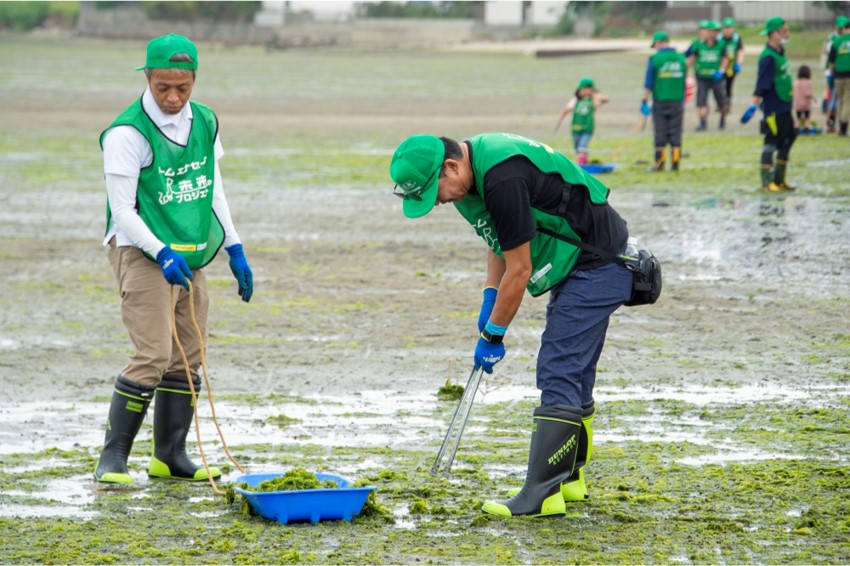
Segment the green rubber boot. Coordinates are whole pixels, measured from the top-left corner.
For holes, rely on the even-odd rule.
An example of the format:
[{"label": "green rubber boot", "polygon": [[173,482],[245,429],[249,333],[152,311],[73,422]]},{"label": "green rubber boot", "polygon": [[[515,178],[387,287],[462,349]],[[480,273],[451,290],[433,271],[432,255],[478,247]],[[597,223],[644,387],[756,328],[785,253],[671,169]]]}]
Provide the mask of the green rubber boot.
[{"label": "green rubber boot", "polygon": [[116,380],[107,421],[104,445],[94,472],[94,477],[98,482],[120,484],[132,484],[133,480],[128,472],[127,461],[137,434],[143,422],[152,397],[154,393],[154,388],[133,382],[119,375]]},{"label": "green rubber boot", "polygon": [[[154,413],[153,453],[148,469],[148,475],[153,477],[189,481],[204,481],[209,479],[205,467],[194,464],[188,457],[185,446],[186,438],[193,421],[194,413],[191,390],[185,377],[166,373],[156,390]],[[214,479],[222,475],[217,467],[210,467],[210,473]],[[194,377],[193,382],[196,393],[200,390],[200,377]]]},{"label": "green rubber boot", "polygon": [[594,401],[592,400],[582,405],[582,426],[576,460],[573,472],[569,479],[561,485],[561,492],[565,502],[572,502],[585,501],[589,496],[584,478],[583,469],[590,460],[592,449],[593,430],[592,425],[595,410]]},{"label": "green rubber boot", "polygon": [[533,415],[533,422],[526,479],[522,489],[512,498],[502,501],[485,501],[481,510],[490,514],[506,517],[525,515],[540,516],[566,515],[566,509],[560,486],[572,474],[576,458],[581,428],[582,409],[565,405],[555,405],[536,408]]}]

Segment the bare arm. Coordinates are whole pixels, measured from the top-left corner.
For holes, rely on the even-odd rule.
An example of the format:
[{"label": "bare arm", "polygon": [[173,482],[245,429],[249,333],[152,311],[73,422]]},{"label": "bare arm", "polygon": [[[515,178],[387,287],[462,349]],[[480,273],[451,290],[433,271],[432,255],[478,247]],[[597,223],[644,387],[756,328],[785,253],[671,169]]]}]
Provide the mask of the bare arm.
[{"label": "bare arm", "polygon": [[502,326],[508,326],[515,316],[521,304],[528,281],[531,275],[532,267],[530,257],[530,243],[527,242],[511,250],[504,251],[504,260],[492,254],[501,261],[491,261],[488,255],[488,283],[490,282],[491,268],[494,278],[501,268],[500,264],[504,268],[498,285],[499,291],[490,319],[493,323]]},{"label": "bare arm", "polygon": [[561,113],[559,117],[554,131],[557,132],[562,122],[567,115],[572,112],[577,102],[576,97],[572,97],[567,104]]},{"label": "bare arm", "polygon": [[608,96],[601,93],[596,93],[594,96],[594,107],[597,108],[607,103],[610,99]]}]

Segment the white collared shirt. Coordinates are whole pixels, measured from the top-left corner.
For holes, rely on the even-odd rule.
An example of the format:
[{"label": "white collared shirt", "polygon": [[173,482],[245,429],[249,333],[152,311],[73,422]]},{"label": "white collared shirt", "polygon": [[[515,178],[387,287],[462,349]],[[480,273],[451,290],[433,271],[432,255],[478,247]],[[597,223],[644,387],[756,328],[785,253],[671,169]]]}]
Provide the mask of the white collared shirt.
[{"label": "white collared shirt", "polygon": [[[106,246],[114,235],[117,246],[137,246],[153,257],[165,246],[150,230],[140,218],[136,209],[138,177],[141,169],[150,165],[153,159],[153,153],[150,144],[136,128],[128,125],[120,125],[110,129],[104,137],[103,142],[104,170],[108,199],[112,215],[104,242]],[[179,113],[172,115],[166,114],[160,109],[148,87],[142,96],[142,104],[145,111],[154,123],[169,140],[185,146],[191,132],[193,115],[188,101]],[[217,134],[214,147],[215,167],[215,181],[213,193],[213,209],[223,228],[225,235],[224,248],[241,242],[234,227],[224,192],[218,161],[225,154]]]}]

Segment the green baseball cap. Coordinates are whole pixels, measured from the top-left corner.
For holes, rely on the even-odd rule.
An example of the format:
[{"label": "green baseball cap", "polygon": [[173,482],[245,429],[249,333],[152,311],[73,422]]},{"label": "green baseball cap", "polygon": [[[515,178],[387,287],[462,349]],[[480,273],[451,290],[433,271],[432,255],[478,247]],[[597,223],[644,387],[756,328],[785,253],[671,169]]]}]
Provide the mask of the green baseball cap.
[{"label": "green baseball cap", "polygon": [[707,28],[709,23],[709,20],[705,19],[703,19],[699,21],[698,26],[699,29]]},{"label": "green baseball cap", "polygon": [[[146,60],[145,65],[135,68],[138,70],[159,68],[164,69],[179,69],[198,70],[198,58],[197,49],[193,42],[186,37],[172,33],[152,39],[147,45]],[[169,60],[178,53],[185,53],[191,58],[191,62]]]},{"label": "green baseball cap", "polygon": [[593,79],[586,77],[580,80],[578,87],[578,89],[586,88],[595,88],[595,85]]},{"label": "green baseball cap", "polygon": [[776,16],[768,19],[765,23],[765,29],[760,32],[760,35],[767,35],[771,33],[780,29],[786,23],[784,19],[780,17]]},{"label": "green baseball cap", "polygon": [[665,31],[657,31],[652,35],[652,40],[651,47],[655,47],[656,43],[664,41],[669,41],[670,39],[668,33]]},{"label": "green baseball cap", "polygon": [[725,27],[735,27],[736,24],[734,18],[730,17],[727,17],[722,20],[722,26]]},{"label": "green baseball cap", "polygon": [[847,27],[850,23],[850,19],[845,16],[841,15],[836,18],[835,24],[835,28],[842,28]]},{"label": "green baseball cap", "polygon": [[706,23],[705,28],[709,30],[717,30],[721,28],[720,24],[716,21],[712,20],[708,20]]},{"label": "green baseball cap", "polygon": [[403,199],[403,214],[409,218],[417,218],[425,215],[433,208],[437,200],[439,177],[445,154],[444,144],[440,139],[432,135],[415,135],[409,137],[400,144],[393,155],[390,166],[390,176],[396,184],[392,193]]}]

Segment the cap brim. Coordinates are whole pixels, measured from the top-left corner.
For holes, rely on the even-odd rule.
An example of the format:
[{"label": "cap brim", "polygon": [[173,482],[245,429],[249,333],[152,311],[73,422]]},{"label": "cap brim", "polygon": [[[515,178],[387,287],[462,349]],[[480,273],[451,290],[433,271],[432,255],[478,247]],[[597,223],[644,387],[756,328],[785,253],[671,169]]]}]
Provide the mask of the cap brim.
[{"label": "cap brim", "polygon": [[437,199],[438,193],[439,173],[437,173],[429,184],[420,194],[421,200],[407,199],[403,200],[403,213],[408,218],[418,218],[424,216],[434,208]]}]

